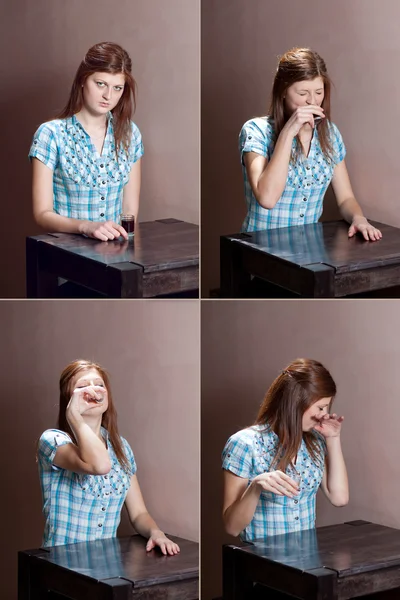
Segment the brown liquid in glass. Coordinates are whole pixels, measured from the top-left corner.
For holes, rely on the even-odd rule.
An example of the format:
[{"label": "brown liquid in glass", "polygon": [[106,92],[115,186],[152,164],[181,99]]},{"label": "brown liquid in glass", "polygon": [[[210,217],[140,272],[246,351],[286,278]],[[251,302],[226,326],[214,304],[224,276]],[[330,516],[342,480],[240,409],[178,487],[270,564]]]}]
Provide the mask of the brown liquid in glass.
[{"label": "brown liquid in glass", "polygon": [[127,220],[121,219],[121,224],[122,226],[128,234],[129,235],[134,233],[135,228],[135,224],[133,219],[131,220]]}]

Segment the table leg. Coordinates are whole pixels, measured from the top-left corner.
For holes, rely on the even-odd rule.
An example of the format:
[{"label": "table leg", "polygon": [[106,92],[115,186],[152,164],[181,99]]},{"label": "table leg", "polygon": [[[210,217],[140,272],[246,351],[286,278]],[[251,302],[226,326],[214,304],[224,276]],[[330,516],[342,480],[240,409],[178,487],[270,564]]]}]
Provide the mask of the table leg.
[{"label": "table leg", "polygon": [[40,242],[32,238],[27,238],[26,243],[26,288],[27,298],[57,298],[58,284],[58,280],[57,276],[49,273],[41,269],[40,260],[40,252],[39,250]]},{"label": "table leg", "polygon": [[334,281],[335,271],[333,267],[320,263],[303,266],[302,269],[302,284],[301,297],[306,298],[334,298]]},{"label": "table leg", "polygon": [[241,258],[241,250],[235,242],[225,237],[220,237],[220,298],[238,298],[242,297],[242,290],[251,283],[251,275],[243,268]]},{"label": "table leg", "polygon": [[143,269],[138,265],[128,262],[112,265],[108,265],[106,271],[108,294],[107,292],[107,297],[112,298],[143,298]]},{"label": "table leg", "polygon": [[229,546],[223,547],[223,600],[249,600],[252,598],[253,590],[253,582],[245,578],[235,559],[235,549]]}]

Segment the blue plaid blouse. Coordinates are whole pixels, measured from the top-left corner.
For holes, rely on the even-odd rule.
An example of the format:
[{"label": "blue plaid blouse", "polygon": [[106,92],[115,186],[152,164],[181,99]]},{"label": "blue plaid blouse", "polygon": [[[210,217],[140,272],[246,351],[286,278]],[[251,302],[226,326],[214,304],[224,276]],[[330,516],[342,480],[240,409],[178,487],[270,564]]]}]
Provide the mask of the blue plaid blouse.
[{"label": "blue plaid blouse", "polygon": [[[317,222],[322,214],[323,206],[323,198],[332,179],[335,166],[345,158],[346,151],[342,137],[336,125],[330,122],[330,132],[334,155],[332,161],[328,161],[322,151],[319,140],[317,127],[315,127],[308,158],[303,155],[294,162],[289,163],[288,175],[286,185],[282,195],[273,209],[266,209],[260,206],[252,191],[244,162],[244,152],[254,152],[263,156],[270,160],[274,150],[274,135],[273,120],[269,117],[262,117],[247,121],[242,128],[239,138],[239,144],[244,182],[245,196],[248,211],[242,226],[242,232],[285,227],[313,223]],[[296,147],[296,139],[294,139],[292,148],[293,152]]]},{"label": "blue plaid blouse", "polygon": [[58,447],[73,442],[67,433],[54,429],[46,430],[39,439],[38,458],[39,472],[43,501],[43,511],[45,518],[45,526],[43,540],[44,547],[115,537],[120,520],[121,511],[130,485],[130,477],[136,473],[136,465],[133,453],[127,441],[122,437],[124,451],[130,465],[129,474],[124,471],[117,458],[108,437],[108,433],[102,426],[101,431],[103,436],[107,441],[109,454],[112,466],[110,472],[105,475],[78,474],[55,466],[53,462]]},{"label": "blue plaid blouse", "polygon": [[[303,439],[299,449],[295,468],[289,465],[286,474],[293,477],[296,473],[301,477],[300,486],[300,493],[292,498],[285,496],[280,496],[271,492],[262,491],[253,518],[247,527],[240,534],[241,539],[245,541],[251,541],[281,534],[310,529],[315,527],[315,518],[316,494],[321,483],[325,464],[326,446],[324,438],[319,433],[314,432],[321,451],[319,464],[315,464],[312,459]],[[256,425],[240,431],[231,436],[225,446],[222,456],[222,467],[240,477],[248,479],[248,485],[258,475],[271,470],[272,463],[278,444],[278,436],[267,426]]]},{"label": "blue plaid blouse", "polygon": [[29,154],[30,159],[36,158],[54,171],[53,180],[54,212],[65,217],[102,222],[110,220],[119,223],[122,210],[123,187],[128,183],[131,167],[143,154],[143,145],[140,132],[135,124],[131,121],[132,131],[131,143],[128,152],[120,148],[117,161],[114,139],[112,112],[107,114],[108,124],[102,154],[99,154],[86,131],[75,115],[69,118],[50,121],[42,124],[35,133]]}]

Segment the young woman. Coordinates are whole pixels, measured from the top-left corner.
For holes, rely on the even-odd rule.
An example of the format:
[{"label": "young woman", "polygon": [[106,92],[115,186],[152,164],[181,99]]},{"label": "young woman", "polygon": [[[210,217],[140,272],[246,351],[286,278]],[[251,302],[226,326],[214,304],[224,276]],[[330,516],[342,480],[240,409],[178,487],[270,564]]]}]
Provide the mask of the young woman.
[{"label": "young woman", "polygon": [[317,222],[322,213],[325,192],[331,182],[341,214],[350,225],[349,238],[359,232],[367,240],[379,240],[383,234],[368,222],[354,196],[344,159],[346,152],[342,137],[337,127],[331,122],[330,105],[330,89],[331,85],[324,60],[315,52],[306,48],[295,48],[280,58],[272,90],[272,100],[268,116],[248,120],[241,130],[239,144],[245,187],[247,214],[242,227],[243,232],[292,226]]},{"label": "young woman", "polygon": [[158,546],[164,554],[172,555],[179,552],[179,547],[165,536],[148,513],[142,497],[136,474],[135,458],[127,441],[118,434],[116,413],[107,374],[100,365],[89,361],[79,360],[68,365],[61,374],[60,383],[59,428],[46,430],[40,438],[38,446],[38,461],[43,500],[43,511],[45,516],[44,547],[115,537],[120,520],[121,509],[125,502],[130,521],[137,532],[148,539],[146,551]]},{"label": "young woman", "polygon": [[78,68],[67,104],[56,119],[42,124],[35,134],[29,155],[33,165],[33,211],[36,222],[47,231],[83,234],[104,241],[122,236],[127,239],[127,233],[120,224],[120,213],[128,213],[137,218],[139,206],[140,180],[140,159],[144,152],[140,131],[131,119],[135,104],[135,81],[131,74],[131,59],[125,50],[116,44],[106,42],[94,45],[89,50]]},{"label": "young woman", "polygon": [[347,474],[341,448],[340,435],[343,418],[329,412],[336,392],[336,386],[331,376],[321,363],[308,359],[296,359],[275,379],[267,393],[254,425],[238,432],[229,438],[223,452],[224,488],[223,517],[226,531],[247,541],[265,538],[269,536],[314,528],[316,496],[319,486],[333,505],[342,507],[348,503],[349,497]]}]

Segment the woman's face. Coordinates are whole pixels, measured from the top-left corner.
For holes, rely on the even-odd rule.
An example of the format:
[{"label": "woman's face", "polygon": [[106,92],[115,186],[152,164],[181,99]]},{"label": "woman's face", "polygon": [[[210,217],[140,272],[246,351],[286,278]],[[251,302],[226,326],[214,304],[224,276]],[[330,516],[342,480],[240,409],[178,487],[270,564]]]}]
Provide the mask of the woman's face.
[{"label": "woman's face", "polygon": [[330,402],[331,402],[332,398],[322,398],[316,402],[309,408],[304,412],[302,422],[302,427],[303,431],[311,431],[324,414],[328,414]]},{"label": "woman's face", "polygon": [[321,106],[324,98],[324,83],[322,77],[317,77],[312,80],[305,80],[297,82],[287,88],[284,99],[284,105],[286,114],[289,116],[299,107],[310,105],[316,105]]},{"label": "woman's face", "polygon": [[108,409],[108,393],[104,381],[99,372],[95,369],[87,369],[89,370],[81,371],[76,374],[71,380],[70,386],[71,394],[77,389],[81,389],[90,386],[96,386],[96,392],[103,398],[102,402],[98,402],[90,399],[86,402],[88,408],[80,414],[91,414],[95,415],[103,414]]},{"label": "woman's face", "polygon": [[99,72],[91,75],[87,78],[83,86],[83,96],[85,108],[93,115],[105,114],[113,109],[118,103],[123,93],[125,82],[125,78],[123,74],[112,74]]}]

